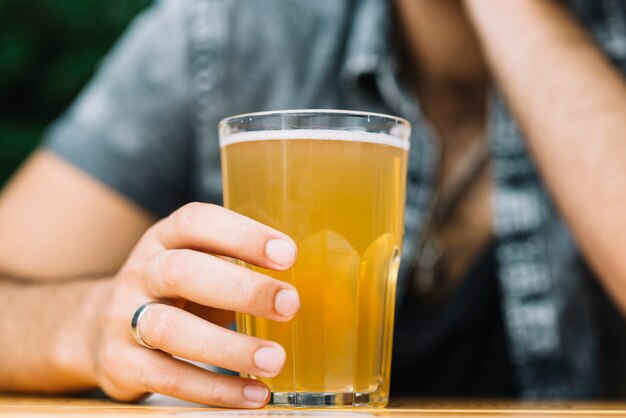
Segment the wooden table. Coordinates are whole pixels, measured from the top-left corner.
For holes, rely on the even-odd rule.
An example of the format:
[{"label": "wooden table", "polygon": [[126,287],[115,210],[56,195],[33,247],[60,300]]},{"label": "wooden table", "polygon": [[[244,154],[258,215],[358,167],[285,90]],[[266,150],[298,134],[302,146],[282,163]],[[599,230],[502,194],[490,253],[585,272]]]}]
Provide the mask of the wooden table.
[{"label": "wooden table", "polygon": [[268,408],[256,411],[230,410],[204,407],[167,398],[154,398],[140,404],[123,404],[97,399],[9,396],[0,396],[0,417],[40,417],[44,416],[59,417],[101,417],[109,415],[134,418],[143,416],[156,417],[167,416],[225,418],[231,418],[303,416],[305,418],[325,417],[350,418],[363,418],[379,416],[394,418],[408,417],[441,418],[501,418],[505,417],[516,418],[530,417],[539,418],[626,417],[626,403],[542,403],[520,402],[427,402],[407,400],[395,401],[387,409],[370,409],[362,408],[314,410],[291,410]]}]

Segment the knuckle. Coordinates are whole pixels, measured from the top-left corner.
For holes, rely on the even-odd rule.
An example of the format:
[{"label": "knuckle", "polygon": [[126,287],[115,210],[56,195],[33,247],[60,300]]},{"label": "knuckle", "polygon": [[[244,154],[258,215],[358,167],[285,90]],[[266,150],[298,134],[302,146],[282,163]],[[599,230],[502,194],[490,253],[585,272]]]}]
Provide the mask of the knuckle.
[{"label": "knuckle", "polygon": [[[234,254],[243,255],[256,253],[256,245],[250,243],[255,241],[250,239],[254,237],[253,231],[248,231],[246,226],[242,224],[238,226],[239,230],[236,234],[233,234],[230,238],[230,246]],[[232,231],[236,231],[234,227]]]},{"label": "knuckle", "polygon": [[240,280],[238,292],[241,299],[245,306],[257,306],[262,300],[262,296],[264,285],[264,279],[256,277],[248,272],[247,274],[243,275],[242,280]]},{"label": "knuckle", "polygon": [[264,252],[264,248],[266,240],[266,235],[260,227],[252,220],[245,218],[238,218],[233,220],[231,229],[234,233],[230,238],[231,245],[234,251],[238,253],[247,254],[260,257]]},{"label": "knuckle", "polygon": [[203,205],[205,209],[206,210],[212,214],[210,215],[218,215],[219,212],[223,210],[224,210],[224,208],[218,205],[209,203],[207,204],[203,204]]},{"label": "knuckle", "polygon": [[183,379],[181,370],[177,368],[168,368],[160,367],[158,368],[146,368],[139,374],[139,383],[141,388],[147,392],[168,394],[169,395],[175,395],[180,393],[182,389]]},{"label": "knuckle", "polygon": [[178,394],[182,392],[183,384],[183,373],[177,370],[172,370],[165,373],[159,373],[154,386],[156,386],[153,391],[168,394],[174,395]]},{"label": "knuckle", "polygon": [[168,217],[158,220],[146,230],[142,237],[141,236],[140,242],[144,241],[151,241],[157,239],[159,235],[159,231],[165,226],[168,221]]},{"label": "knuckle", "polygon": [[98,374],[105,378],[110,380],[115,377],[113,376],[114,372],[117,368],[120,356],[119,351],[116,347],[111,344],[105,344],[98,352],[96,368]]},{"label": "knuckle", "polygon": [[175,320],[175,314],[173,309],[163,309],[159,306],[153,305],[142,318],[140,331],[143,338],[152,345],[156,347],[163,347],[166,343],[168,339],[172,337],[176,329]]},{"label": "knuckle", "polygon": [[171,220],[174,231],[177,235],[185,237],[190,234],[205,205],[197,202],[192,202],[183,206],[174,213]]},{"label": "knuckle", "polygon": [[145,262],[147,262],[143,259],[133,257],[128,259],[124,266],[123,271],[124,276],[128,278],[134,278],[141,277],[145,274],[146,270]]},{"label": "knuckle", "polygon": [[177,290],[189,275],[190,267],[190,258],[185,250],[170,250],[160,254],[160,275],[163,285],[170,290]]},{"label": "knuckle", "polygon": [[115,275],[115,279],[121,281],[128,283],[133,282],[133,283],[144,280],[146,273],[146,262],[148,257],[138,257],[131,254],[128,258],[120,268]]},{"label": "knuckle", "polygon": [[145,394],[142,387],[138,387],[135,378],[140,375],[140,368],[128,357],[127,353],[120,345],[116,344],[106,343],[99,348],[94,361],[94,368],[97,381],[100,388],[112,398],[121,401],[135,401],[146,395]]},{"label": "knuckle", "polygon": [[242,359],[240,355],[239,345],[237,343],[234,339],[229,337],[225,337],[217,346],[216,359],[216,363],[221,364],[232,364],[235,362],[240,362]]},{"label": "knuckle", "polygon": [[254,311],[259,314],[267,315],[273,313],[274,298],[279,288],[277,281],[264,275],[249,271],[239,283],[239,295],[244,306]]},{"label": "knuckle", "polygon": [[144,392],[138,392],[125,389],[121,389],[115,386],[107,385],[102,385],[102,390],[112,399],[119,402],[137,402],[146,397],[148,394]]},{"label": "knuckle", "polygon": [[226,386],[220,377],[216,376],[215,378],[211,379],[207,382],[207,398],[210,403],[216,405],[227,405],[232,402],[232,394],[227,385]]},{"label": "knuckle", "polygon": [[113,399],[123,402],[134,402],[139,400],[144,397],[146,394],[142,386],[137,384],[130,379],[115,374],[111,371],[108,372],[100,376],[100,380],[99,383],[102,390]]}]

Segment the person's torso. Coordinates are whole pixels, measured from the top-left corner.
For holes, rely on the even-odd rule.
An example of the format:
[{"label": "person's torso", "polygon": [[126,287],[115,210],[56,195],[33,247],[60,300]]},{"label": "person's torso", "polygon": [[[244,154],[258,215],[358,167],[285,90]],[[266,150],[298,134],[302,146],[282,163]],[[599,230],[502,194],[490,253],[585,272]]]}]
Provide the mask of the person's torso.
[{"label": "person's torso", "polygon": [[[388,3],[380,0],[346,1],[325,0],[316,2],[268,0],[251,2],[188,1],[189,53],[191,77],[196,93],[194,108],[195,130],[193,169],[195,173],[191,199],[219,202],[221,198],[221,182],[216,124],[222,117],[246,112],[300,108],[345,108],[395,114],[409,119],[413,124],[408,180],[403,261],[412,255],[432,194],[437,163],[437,145],[413,95],[402,88],[389,43],[392,21]],[[523,397],[554,397],[593,396],[603,392],[598,375],[598,337],[594,325],[597,319],[581,257],[567,228],[561,220],[543,186],[514,121],[501,99],[497,98],[492,103],[488,126],[494,164],[493,183],[494,222],[500,245],[496,252],[499,262],[498,279],[502,288],[502,305],[507,338]],[[626,19],[625,2],[620,0],[571,1],[572,8],[603,49],[621,69],[626,69]],[[408,265],[403,263],[399,279],[400,301],[408,278]]]}]

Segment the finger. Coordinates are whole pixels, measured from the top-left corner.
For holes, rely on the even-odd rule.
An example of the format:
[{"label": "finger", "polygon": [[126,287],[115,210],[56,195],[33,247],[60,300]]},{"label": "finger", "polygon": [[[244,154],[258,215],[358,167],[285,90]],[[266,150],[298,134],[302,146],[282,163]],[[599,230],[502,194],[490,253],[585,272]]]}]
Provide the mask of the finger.
[{"label": "finger", "polygon": [[181,208],[155,226],[155,232],[162,245],[168,249],[190,248],[239,259],[258,266],[276,270],[284,270],[289,268],[295,261],[297,254],[297,248],[295,243],[289,236],[249,218],[219,206],[200,203],[191,203]]},{"label": "finger", "polygon": [[165,304],[155,304],[150,307],[141,318],[139,331],[144,341],[151,346],[171,354],[185,359],[213,365],[235,371],[256,375],[262,377],[273,377],[279,374],[284,365],[286,356],[284,349],[276,343],[245,335],[223,328],[203,320],[183,310]]},{"label": "finger", "polygon": [[201,305],[227,310],[246,313],[278,321],[286,321],[292,318],[301,306],[297,289],[291,284],[277,280],[244,267],[238,266],[207,254],[190,250],[167,250],[153,255],[146,260],[143,271],[145,278],[146,291],[156,298],[182,298]]},{"label": "finger", "polygon": [[214,373],[200,368],[184,361],[175,359],[162,352],[156,351],[144,350],[145,356],[125,378],[135,381],[137,391],[158,393],[193,402],[216,406],[240,408],[261,408],[269,401],[269,391],[263,383],[255,380]]}]

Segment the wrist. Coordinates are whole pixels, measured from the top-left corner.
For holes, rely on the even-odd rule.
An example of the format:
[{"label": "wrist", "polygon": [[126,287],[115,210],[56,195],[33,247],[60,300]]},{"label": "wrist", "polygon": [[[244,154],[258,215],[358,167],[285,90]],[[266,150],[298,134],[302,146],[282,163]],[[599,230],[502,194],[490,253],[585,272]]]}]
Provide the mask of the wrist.
[{"label": "wrist", "polygon": [[109,299],[112,281],[109,277],[95,280],[86,280],[72,284],[77,288],[72,293],[75,297],[73,301],[65,303],[73,303],[74,309],[68,309],[61,322],[57,327],[58,333],[53,337],[50,363],[57,372],[58,380],[57,387],[63,387],[67,391],[95,388],[98,386],[95,357],[97,352],[97,343],[101,327],[100,323],[104,315],[105,304]]}]

